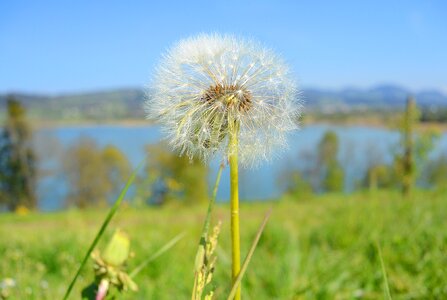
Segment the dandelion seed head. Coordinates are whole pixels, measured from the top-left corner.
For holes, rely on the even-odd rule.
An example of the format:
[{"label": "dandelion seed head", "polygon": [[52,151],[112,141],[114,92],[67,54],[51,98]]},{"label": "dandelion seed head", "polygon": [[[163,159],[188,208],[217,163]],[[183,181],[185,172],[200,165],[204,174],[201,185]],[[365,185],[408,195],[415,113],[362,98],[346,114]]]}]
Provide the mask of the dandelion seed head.
[{"label": "dandelion seed head", "polygon": [[262,161],[270,159],[287,146],[286,137],[287,133],[298,128],[298,121],[302,108],[301,102],[297,96],[297,88],[285,63],[271,51],[253,41],[240,39],[230,35],[206,34],[182,40],[165,54],[154,76],[152,93],[147,93],[146,110],[149,118],[159,121],[172,146],[182,154],[192,157],[198,157],[206,161],[218,155],[226,157],[235,150],[227,145],[232,125],[238,123],[239,133],[238,154],[241,165],[247,167],[259,165]]}]

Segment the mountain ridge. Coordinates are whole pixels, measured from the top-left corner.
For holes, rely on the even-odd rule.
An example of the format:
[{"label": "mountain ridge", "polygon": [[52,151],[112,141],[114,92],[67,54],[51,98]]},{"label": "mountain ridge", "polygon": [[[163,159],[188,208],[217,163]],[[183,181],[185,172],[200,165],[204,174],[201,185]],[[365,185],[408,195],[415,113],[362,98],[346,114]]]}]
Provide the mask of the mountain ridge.
[{"label": "mountain ridge", "polygon": [[[146,96],[145,89],[134,87],[107,89],[75,93],[45,94],[15,92],[11,94],[24,104],[32,117],[60,120],[73,120],[84,119],[101,120],[108,119],[141,118],[144,114],[143,104]],[[413,92],[399,85],[384,84],[366,88],[351,87],[340,89],[327,89],[312,87],[303,88],[300,93],[307,109],[314,111],[324,111],[329,112],[346,111],[360,109],[402,109],[408,96],[414,96],[419,106],[433,109],[437,107],[447,107],[447,95],[436,89],[424,90]],[[7,94],[0,94],[0,113],[4,114]]]}]

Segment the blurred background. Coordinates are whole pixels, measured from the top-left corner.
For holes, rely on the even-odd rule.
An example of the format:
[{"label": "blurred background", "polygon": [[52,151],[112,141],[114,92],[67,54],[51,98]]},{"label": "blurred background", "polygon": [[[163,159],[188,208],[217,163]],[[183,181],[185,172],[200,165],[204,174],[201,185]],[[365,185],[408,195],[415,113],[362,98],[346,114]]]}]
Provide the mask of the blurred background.
[{"label": "blurred background", "polygon": [[[290,147],[279,157],[256,170],[242,170],[240,189],[242,200],[251,203],[282,202],[284,217],[291,220],[327,206],[326,216],[348,205],[348,216],[365,214],[373,206],[387,216],[379,226],[361,223],[362,230],[386,230],[403,212],[399,209],[369,202],[392,200],[407,207],[408,199],[429,201],[409,208],[424,212],[431,223],[421,229],[432,238],[426,245],[432,250],[430,263],[439,263],[438,259],[445,256],[446,238],[441,238],[443,215],[433,216],[445,203],[447,192],[447,3],[443,1],[193,1],[75,1],[18,1],[0,2],[0,121],[2,128],[0,139],[0,210],[4,228],[0,233],[0,248],[8,258],[0,270],[0,277],[10,277],[16,250],[27,256],[20,239],[8,247],[3,238],[21,222],[5,213],[9,211],[22,215],[40,216],[36,211],[56,212],[67,209],[96,224],[96,215],[83,214],[78,210],[102,208],[115,199],[133,169],[146,157],[146,162],[127,197],[129,207],[169,207],[162,214],[174,214],[179,206],[206,203],[220,161],[215,159],[210,166],[176,156],[164,142],[158,126],[144,116],[143,101],[151,95],[151,76],[163,52],[179,39],[200,33],[229,33],[255,39],[278,52],[290,65],[299,85],[305,106],[301,130],[290,135]],[[379,299],[381,294],[380,272],[354,287],[343,286],[343,280],[355,274],[329,276],[325,284],[311,285],[321,270],[308,269],[309,273],[300,279],[290,278],[290,290],[279,293],[284,283],[264,281],[260,272],[261,283],[271,294],[261,294],[257,299],[292,298],[304,295],[331,299],[335,295],[350,298],[348,290]],[[404,295],[446,297],[445,271],[406,270],[403,262],[396,260],[391,291]],[[355,246],[357,234],[332,239],[326,218],[314,226],[327,226],[309,234],[309,243],[341,243],[340,250]],[[42,281],[59,285],[64,274],[55,262],[55,272],[43,261]],[[218,201],[226,203],[229,193],[228,168],[225,168],[218,194]],[[43,215],[32,220],[38,224],[51,221],[55,227],[61,219]],[[23,275],[31,289],[46,290]],[[390,234],[390,243],[406,235]],[[414,266],[419,259],[415,254],[407,264]],[[368,237],[362,246],[375,248]],[[54,243],[60,243],[68,249],[71,242],[63,240]],[[272,227],[272,236],[281,231],[281,227]],[[311,236],[319,231],[327,240]],[[77,258],[80,254],[67,252],[63,255]],[[411,249],[414,239],[402,243]],[[415,224],[401,223],[408,231]],[[157,282],[157,274],[149,273],[148,277]],[[293,236],[298,230],[285,225]],[[402,218],[414,220],[413,213]],[[88,241],[77,239],[82,246]],[[47,279],[48,274],[60,279]],[[389,253],[396,249],[389,244]],[[346,259],[353,254],[345,251]]]},{"label": "blurred background", "polygon": [[[8,99],[18,101],[24,110],[22,118],[26,118],[33,161],[33,206],[46,210],[60,209],[69,204],[80,205],[73,197],[89,198],[91,204],[113,197],[130,172],[162,139],[158,127],[146,119],[142,108],[145,90],[150,95],[150,77],[162,53],[179,39],[202,32],[232,33],[256,39],[280,53],[289,63],[299,83],[306,110],[302,121],[303,129],[290,137],[290,149],[278,159],[258,170],[242,172],[241,197],[246,200],[271,199],[282,195],[295,182],[289,182],[294,175],[309,183],[311,192],[325,192],[324,177],[333,173],[316,154],[326,141],[337,169],[336,190],[348,192],[367,187],[372,172],[392,167],[400,153],[399,122],[409,96],[415,99],[424,135],[437,133],[418,169],[416,184],[428,188],[437,183],[432,165],[446,164],[447,145],[444,123],[447,119],[447,61],[444,56],[447,50],[446,23],[442,2],[396,2],[378,1],[368,4],[355,2],[310,4],[287,2],[275,4],[267,2],[165,3],[79,2],[75,3],[15,1],[2,3],[0,27],[0,120],[5,125],[8,120]],[[150,189],[137,198],[142,202],[164,202],[169,182],[179,180],[171,175],[173,166],[158,166],[167,169],[153,179],[141,178],[144,189]],[[82,185],[105,186],[93,195],[72,195],[90,187]],[[112,161],[100,176],[94,165],[105,159]],[[218,199],[225,200],[228,195],[228,184],[223,183]],[[155,165],[168,158],[152,156],[149,160]],[[213,173],[220,162],[216,161],[206,172]],[[184,163],[174,155],[169,160],[179,160],[173,164]],[[92,181],[88,176],[95,177],[99,182]],[[330,141],[324,139],[330,131]]]}]

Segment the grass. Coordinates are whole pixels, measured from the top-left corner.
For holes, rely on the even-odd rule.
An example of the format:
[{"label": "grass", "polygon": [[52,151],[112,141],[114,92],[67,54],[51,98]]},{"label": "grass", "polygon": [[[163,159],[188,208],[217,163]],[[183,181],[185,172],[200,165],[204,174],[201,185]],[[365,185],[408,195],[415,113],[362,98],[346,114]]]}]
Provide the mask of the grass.
[{"label": "grass", "polygon": [[[368,194],[340,195],[326,195],[300,202],[289,199],[266,203],[241,203],[242,257],[246,255],[267,210],[273,205],[273,213],[264,231],[242,282],[244,299],[383,299],[386,283],[393,299],[447,299],[447,200],[446,195],[437,195],[419,191],[412,201],[402,200],[396,192],[378,192],[373,199]],[[0,282],[7,277],[17,281],[9,299],[61,299],[71,279],[107,212],[96,210],[82,212],[74,210],[54,213],[35,213],[24,216],[6,214],[0,215]],[[124,229],[132,239],[131,247],[136,256],[128,263],[131,270],[152,255],[176,235],[186,230],[186,236],[169,251],[163,254],[141,271],[135,279],[140,288],[138,292],[125,294],[123,299],[188,299],[192,289],[194,261],[197,244],[207,207],[185,207],[172,205],[167,207],[136,209],[127,207],[119,211],[99,244],[100,249],[116,227]],[[213,280],[216,299],[226,299],[230,290],[230,266],[231,262],[228,206],[216,205],[214,219],[222,219],[223,226],[219,241],[217,268]],[[90,260],[81,274],[70,299],[79,299],[80,290],[92,281],[92,264]],[[383,264],[386,268],[387,283],[384,282]],[[376,246],[380,244],[381,256]]]}]

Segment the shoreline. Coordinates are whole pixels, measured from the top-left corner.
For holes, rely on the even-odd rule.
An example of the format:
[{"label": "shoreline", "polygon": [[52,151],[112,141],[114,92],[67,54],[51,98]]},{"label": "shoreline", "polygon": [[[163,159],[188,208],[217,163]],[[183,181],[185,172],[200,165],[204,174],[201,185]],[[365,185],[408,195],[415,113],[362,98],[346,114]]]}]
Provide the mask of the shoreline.
[{"label": "shoreline", "polygon": [[[146,127],[155,126],[156,124],[149,120],[141,119],[125,119],[121,120],[115,120],[93,121],[88,120],[78,121],[53,121],[31,120],[30,121],[32,127],[37,130],[44,129],[62,128],[83,127],[117,126],[118,127]],[[391,122],[382,120],[362,120],[332,121],[330,120],[326,121],[313,119],[315,120],[304,120],[300,122],[301,127],[304,127],[318,125],[331,125],[345,127],[364,127],[388,129],[394,129]],[[428,123],[421,123],[417,125],[418,129],[425,131],[426,130],[447,131],[447,123],[426,122]]]},{"label": "shoreline", "polygon": [[30,122],[35,129],[46,129],[59,128],[82,127],[110,126],[129,127],[142,127],[151,126],[155,125],[155,123],[145,119],[141,120],[133,119],[126,119],[122,120],[116,120],[92,121],[88,120],[76,121],[48,121],[34,120],[30,120]]}]

